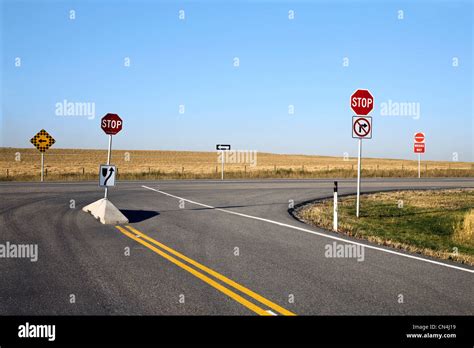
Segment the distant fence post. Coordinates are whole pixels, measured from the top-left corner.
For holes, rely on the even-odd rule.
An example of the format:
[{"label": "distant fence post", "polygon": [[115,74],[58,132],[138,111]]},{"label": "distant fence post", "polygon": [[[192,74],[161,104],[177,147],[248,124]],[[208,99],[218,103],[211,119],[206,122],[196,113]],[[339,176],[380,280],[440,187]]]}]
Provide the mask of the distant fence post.
[{"label": "distant fence post", "polygon": [[85,175],[85,169],[83,166],[82,171],[82,175]]}]

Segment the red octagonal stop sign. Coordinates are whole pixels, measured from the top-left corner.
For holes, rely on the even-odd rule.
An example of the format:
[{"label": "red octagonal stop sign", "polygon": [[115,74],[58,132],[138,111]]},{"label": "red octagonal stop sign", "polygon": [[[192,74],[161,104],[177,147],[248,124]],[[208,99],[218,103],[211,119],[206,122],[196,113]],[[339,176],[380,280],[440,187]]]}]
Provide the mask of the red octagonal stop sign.
[{"label": "red octagonal stop sign", "polygon": [[350,105],[352,109],[356,115],[368,115],[372,111],[374,103],[373,97],[369,91],[364,89],[360,89],[353,93],[350,99]]},{"label": "red octagonal stop sign", "polygon": [[105,133],[110,135],[114,135],[121,131],[123,123],[121,118],[116,114],[107,113],[101,120],[101,125],[102,131],[103,129]]}]

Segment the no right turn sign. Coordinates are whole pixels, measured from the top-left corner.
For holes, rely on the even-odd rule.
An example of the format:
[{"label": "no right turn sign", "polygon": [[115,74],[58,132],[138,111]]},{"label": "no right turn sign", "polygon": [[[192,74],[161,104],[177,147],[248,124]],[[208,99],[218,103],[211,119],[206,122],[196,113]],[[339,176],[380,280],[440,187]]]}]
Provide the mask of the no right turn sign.
[{"label": "no right turn sign", "polygon": [[372,117],[368,116],[353,116],[352,121],[352,138],[367,139],[371,139],[372,137]]}]

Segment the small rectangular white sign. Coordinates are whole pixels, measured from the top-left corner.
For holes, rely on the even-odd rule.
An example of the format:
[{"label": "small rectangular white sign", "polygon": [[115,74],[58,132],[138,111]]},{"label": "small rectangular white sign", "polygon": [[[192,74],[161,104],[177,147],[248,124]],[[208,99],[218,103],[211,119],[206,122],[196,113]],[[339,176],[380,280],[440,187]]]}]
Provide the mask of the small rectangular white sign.
[{"label": "small rectangular white sign", "polygon": [[99,186],[102,187],[106,187],[115,186],[116,169],[116,165],[100,165],[99,176]]},{"label": "small rectangular white sign", "polygon": [[352,121],[352,138],[367,139],[371,139],[372,137],[372,117],[368,116],[353,116]]}]

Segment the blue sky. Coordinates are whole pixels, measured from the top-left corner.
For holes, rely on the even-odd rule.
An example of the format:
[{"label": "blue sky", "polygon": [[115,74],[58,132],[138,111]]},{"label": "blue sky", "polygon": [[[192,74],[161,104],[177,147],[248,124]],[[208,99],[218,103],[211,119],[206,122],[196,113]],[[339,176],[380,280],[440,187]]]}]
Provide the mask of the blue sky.
[{"label": "blue sky", "polygon": [[[106,148],[107,138],[100,128],[100,117],[109,112],[118,113],[124,121],[124,130],[114,138],[114,148],[213,151],[216,143],[230,143],[235,148],[267,152],[313,154],[342,156],[346,151],[351,157],[357,154],[357,141],[351,137],[350,95],[358,88],[370,89],[375,98],[373,139],[364,141],[364,157],[413,158],[413,133],[424,130],[427,140],[426,159],[451,160],[456,152],[460,161],[474,161],[473,94],[473,6],[471,1],[221,1],[19,1],[3,0],[1,12],[2,146],[30,147],[29,139],[43,127],[55,137],[57,148]],[[64,101],[95,103],[95,117],[55,115],[56,103]],[[380,105],[389,102],[414,102],[420,106],[420,116],[381,116]],[[240,67],[233,67],[234,56],[240,59]],[[178,18],[180,9],[185,11],[185,21]],[[125,57],[130,57],[130,67],[123,66]],[[294,114],[288,114],[288,105],[294,105]],[[296,14],[292,21],[288,17],[290,9]],[[349,66],[343,67],[344,57],[349,58]],[[76,19],[70,20],[70,10],[74,10]],[[184,114],[178,113],[181,103],[185,108]],[[17,56],[21,59],[21,66],[15,66]],[[398,19],[399,10],[403,11],[404,19]],[[458,66],[453,66],[453,57],[458,59]]]}]

